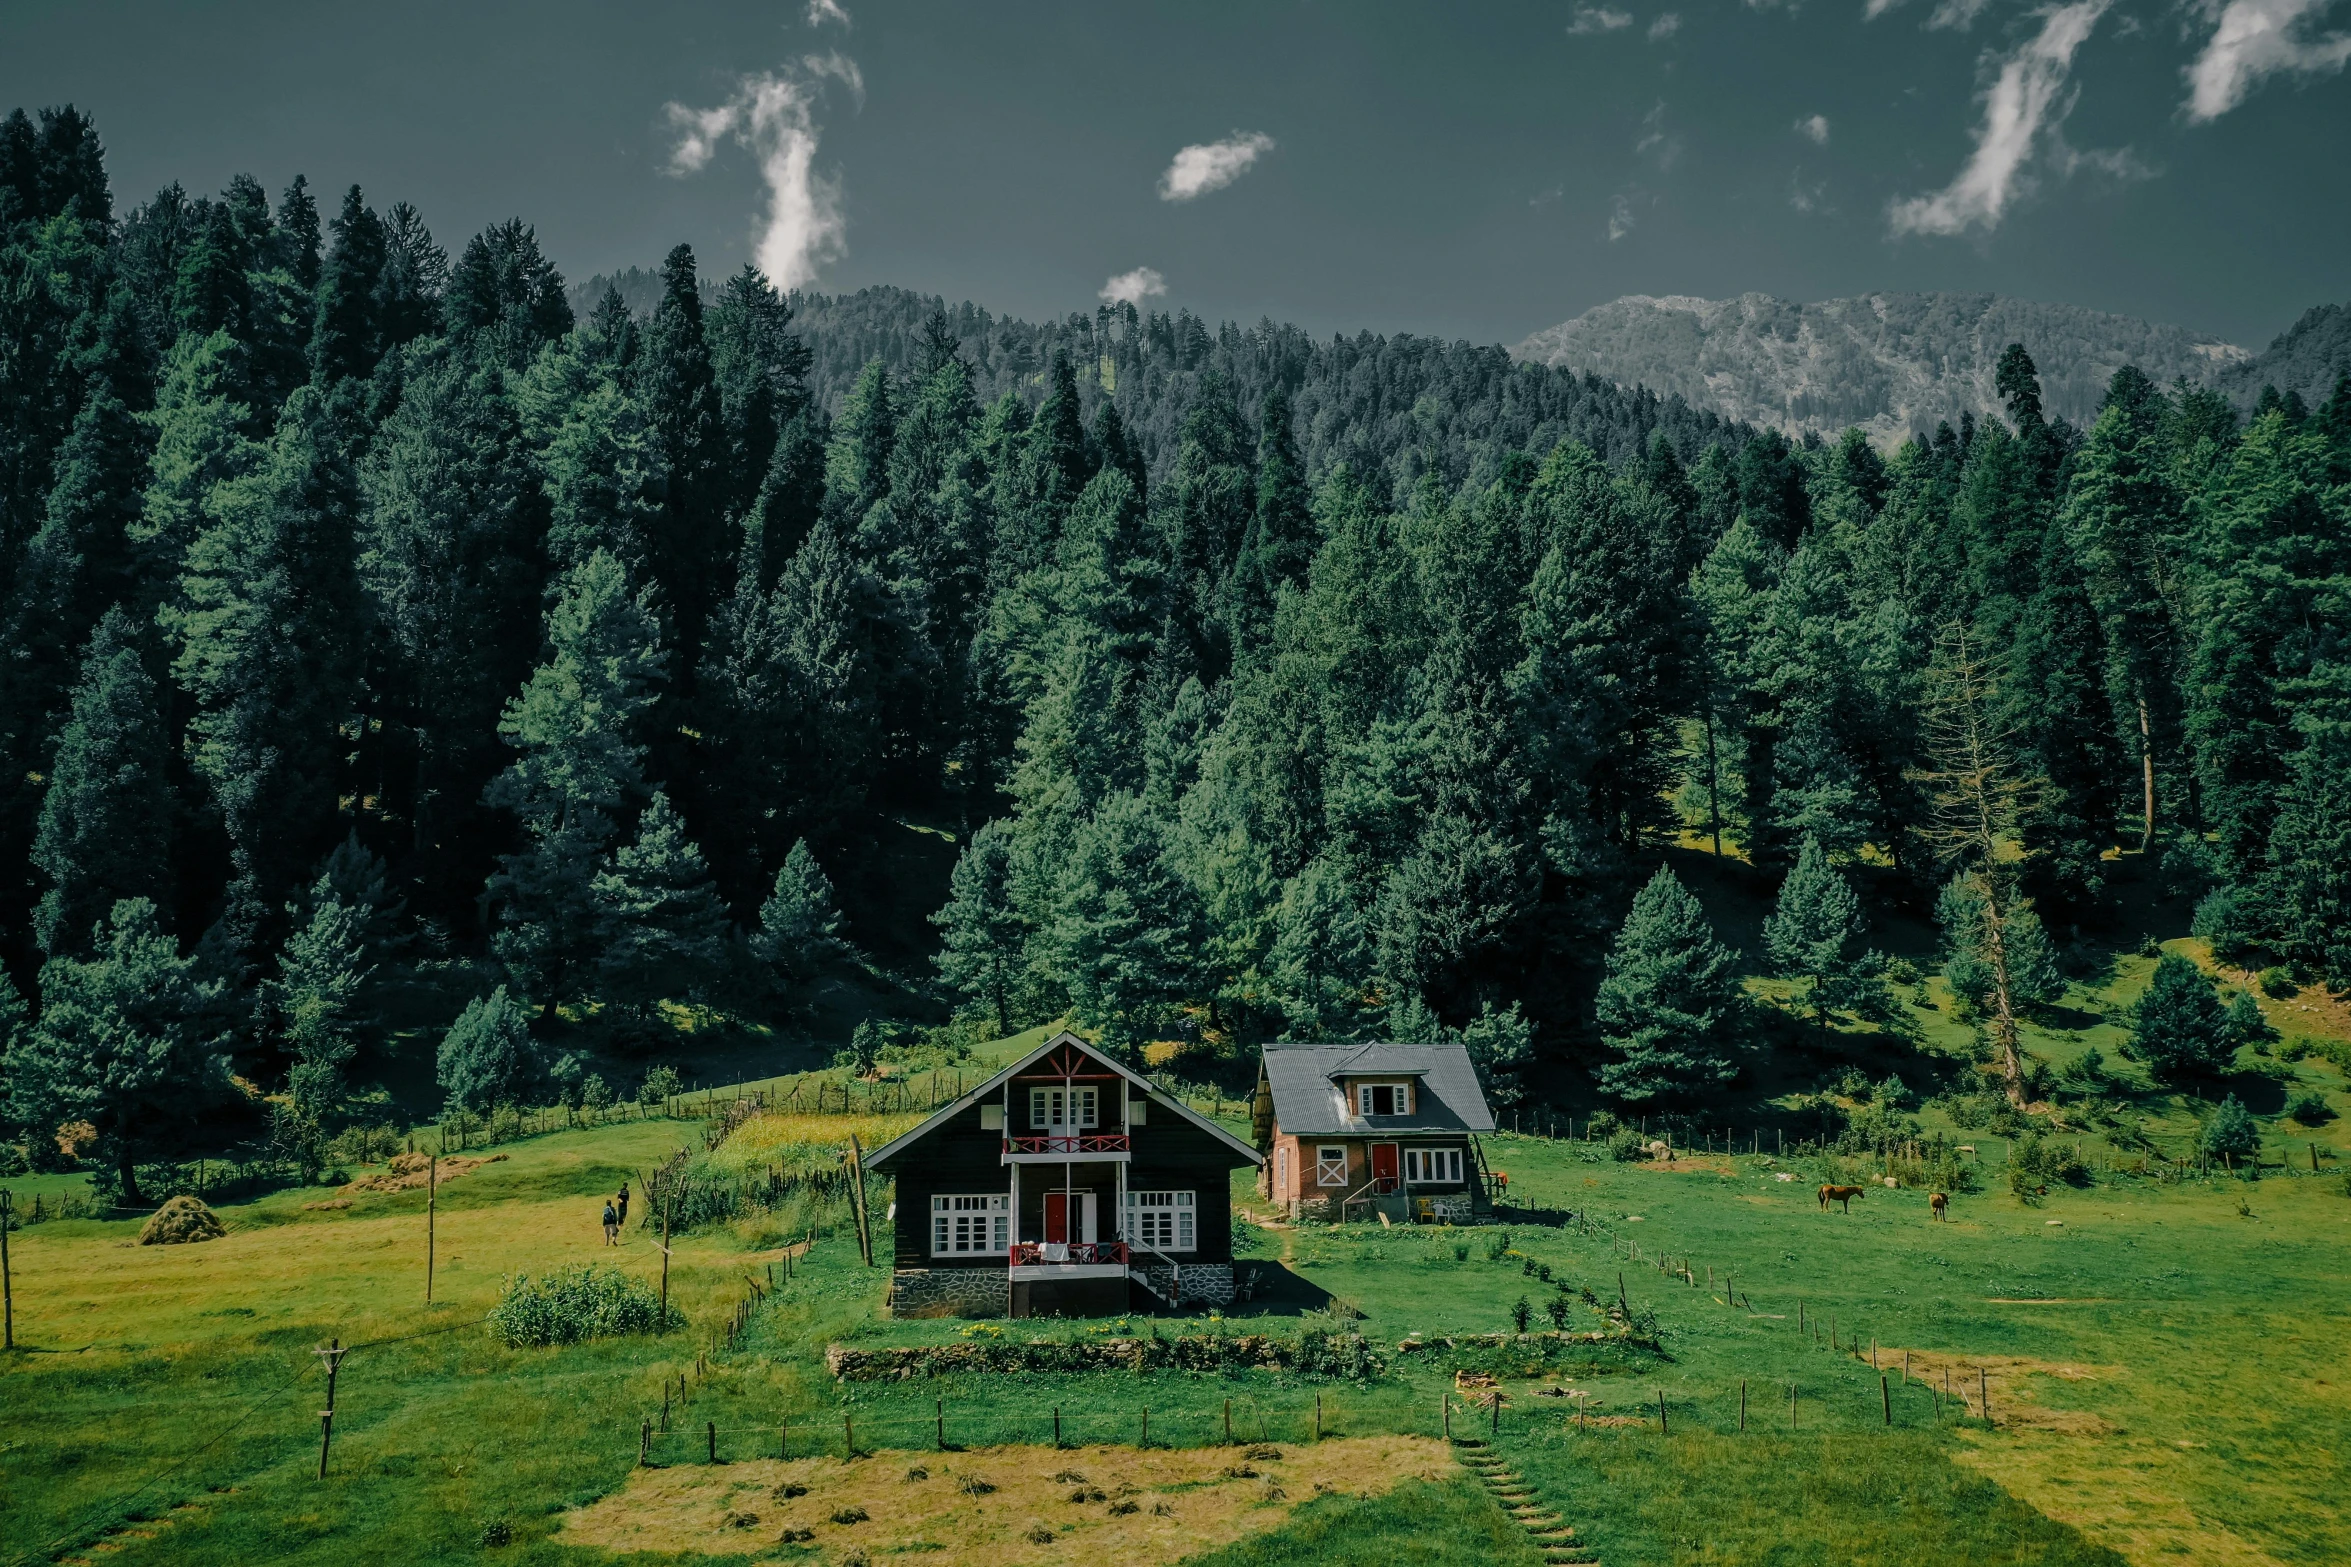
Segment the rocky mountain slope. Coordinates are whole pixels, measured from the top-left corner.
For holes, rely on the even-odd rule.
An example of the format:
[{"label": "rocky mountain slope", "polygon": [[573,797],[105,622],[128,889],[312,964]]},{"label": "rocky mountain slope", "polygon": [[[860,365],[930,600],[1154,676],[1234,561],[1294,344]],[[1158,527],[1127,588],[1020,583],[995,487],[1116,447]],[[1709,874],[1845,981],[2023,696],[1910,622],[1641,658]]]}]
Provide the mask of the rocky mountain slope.
[{"label": "rocky mountain slope", "polygon": [[1719,302],[1684,296],[1622,298],[1533,335],[1512,350],[1519,359],[1582,370],[1683,398],[1729,417],[1796,433],[1832,434],[1854,424],[1887,441],[1972,412],[1980,418],[2001,408],[1992,380],[1998,356],[2009,342],[2023,342],[2036,359],[2050,412],[2081,424],[2093,417],[2112,372],[2129,362],[2163,383],[2181,375],[2199,383],[2244,375],[2262,355],[2185,329],[2080,308],[1978,294],[1889,292],[1802,305],[1754,292]]}]

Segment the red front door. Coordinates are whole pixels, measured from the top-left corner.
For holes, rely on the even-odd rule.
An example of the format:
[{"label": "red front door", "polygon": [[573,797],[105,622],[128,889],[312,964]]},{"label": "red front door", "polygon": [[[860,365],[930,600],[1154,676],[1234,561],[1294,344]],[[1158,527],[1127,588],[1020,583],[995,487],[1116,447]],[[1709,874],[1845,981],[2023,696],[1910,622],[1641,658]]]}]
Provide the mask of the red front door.
[{"label": "red front door", "polygon": [[1374,1192],[1388,1195],[1399,1189],[1400,1181],[1398,1144],[1390,1143],[1372,1143],[1369,1149]]},{"label": "red front door", "polygon": [[1068,1220],[1068,1193],[1049,1191],[1044,1196],[1044,1241],[1049,1244],[1062,1244],[1070,1240]]}]

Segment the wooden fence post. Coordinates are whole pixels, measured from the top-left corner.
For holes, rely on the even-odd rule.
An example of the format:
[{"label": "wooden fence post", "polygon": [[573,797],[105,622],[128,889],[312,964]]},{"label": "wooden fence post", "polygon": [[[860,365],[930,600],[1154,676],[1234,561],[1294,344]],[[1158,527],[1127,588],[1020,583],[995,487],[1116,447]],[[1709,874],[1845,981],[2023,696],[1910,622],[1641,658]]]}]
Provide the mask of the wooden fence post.
[{"label": "wooden fence post", "polygon": [[1743,1433],[1747,1427],[1748,1401],[1748,1392],[1746,1379],[1742,1379],[1740,1383],[1740,1405],[1739,1428]]},{"label": "wooden fence post", "polygon": [[652,1421],[648,1419],[641,1424],[640,1449],[638,1462],[640,1467],[649,1466],[652,1429]]},{"label": "wooden fence post", "polygon": [[1661,1436],[1670,1435],[1667,1402],[1661,1388],[1657,1389],[1660,1414],[1660,1428]]},{"label": "wooden fence post", "polygon": [[1141,1413],[1141,1433],[1138,1445],[1141,1448],[1147,1448],[1149,1444],[1148,1433],[1148,1406],[1143,1406]]},{"label": "wooden fence post", "polygon": [[1881,1397],[1883,1410],[1884,1424],[1890,1428],[1891,1424],[1890,1386],[1890,1379],[1881,1371]]},{"label": "wooden fence post", "polygon": [[1988,1425],[1992,1422],[1988,1398],[1988,1373],[1984,1367],[1979,1366],[1979,1399],[1982,1416]]},{"label": "wooden fence post", "polygon": [[715,1421],[706,1424],[708,1461],[713,1464],[717,1462]]}]

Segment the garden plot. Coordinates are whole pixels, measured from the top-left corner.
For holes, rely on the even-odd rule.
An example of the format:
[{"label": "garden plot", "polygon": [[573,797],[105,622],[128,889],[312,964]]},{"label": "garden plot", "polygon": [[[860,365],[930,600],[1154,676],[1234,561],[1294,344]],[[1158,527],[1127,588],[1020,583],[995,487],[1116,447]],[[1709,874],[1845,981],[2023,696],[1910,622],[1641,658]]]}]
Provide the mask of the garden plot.
[{"label": "garden plot", "polygon": [[775,1545],[810,1545],[838,1558],[854,1547],[873,1555],[918,1553],[944,1567],[966,1562],[996,1567],[1079,1560],[1127,1564],[1168,1563],[1280,1526],[1300,1504],[1322,1495],[1369,1498],[1410,1482],[1442,1482],[1460,1474],[1445,1444],[1422,1437],[1382,1436],[1293,1445],[1167,1450],[1109,1446],[1059,1450],[1046,1446],[1004,1446],[932,1454],[892,1452],[845,1462],[837,1458],[756,1461],[639,1469],[614,1493],[565,1515],[558,1544],[740,1556]]}]

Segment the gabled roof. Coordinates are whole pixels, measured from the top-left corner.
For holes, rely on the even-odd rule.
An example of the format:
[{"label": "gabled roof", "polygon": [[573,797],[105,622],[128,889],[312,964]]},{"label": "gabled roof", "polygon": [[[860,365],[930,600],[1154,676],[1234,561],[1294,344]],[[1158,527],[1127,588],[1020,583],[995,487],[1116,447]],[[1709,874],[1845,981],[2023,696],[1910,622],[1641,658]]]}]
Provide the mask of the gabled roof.
[{"label": "gabled roof", "polygon": [[[1479,1084],[1475,1070],[1463,1045],[1324,1044],[1272,1043],[1263,1047],[1264,1072],[1272,1097],[1275,1122],[1282,1133],[1309,1137],[1424,1132],[1489,1132],[1496,1126]],[[1358,1116],[1337,1080],[1341,1078],[1412,1077],[1420,1080],[1414,1115]]]},{"label": "gabled roof", "polygon": [[868,1169],[884,1163],[963,1112],[987,1099],[1010,1080],[1061,1048],[1074,1048],[1114,1075],[1135,1086],[1150,1103],[1170,1109],[1253,1164],[1262,1164],[1266,1156],[1179,1100],[1159,1091],[1146,1079],[1073,1032],[1065,1029],[1046,1039],[1040,1045],[896,1139],[864,1156]]}]

